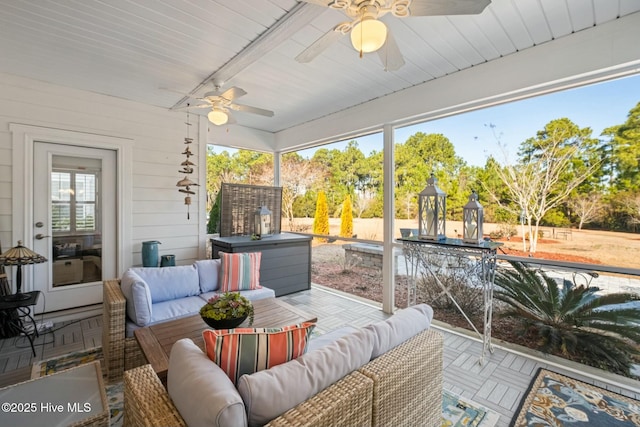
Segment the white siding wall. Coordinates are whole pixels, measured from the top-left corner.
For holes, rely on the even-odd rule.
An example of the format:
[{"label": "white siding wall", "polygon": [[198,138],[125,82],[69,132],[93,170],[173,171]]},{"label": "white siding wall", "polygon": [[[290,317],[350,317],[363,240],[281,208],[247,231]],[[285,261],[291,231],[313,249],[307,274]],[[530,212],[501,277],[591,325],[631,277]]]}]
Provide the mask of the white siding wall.
[{"label": "white siding wall", "polygon": [[[0,239],[3,251],[14,245],[12,233],[12,139],[8,124],[16,123],[126,138],[133,140],[132,211],[125,213],[132,226],[132,242],[119,242],[119,247],[131,252],[133,265],[141,265],[141,242],[147,240],[157,240],[161,241],[160,254],[175,254],[177,264],[188,264],[199,258],[203,250],[205,213],[199,210],[199,198],[204,199],[204,182],[196,190],[196,195],[192,197],[191,220],[188,220],[183,195],[174,184],[183,177],[177,172],[184,157],[181,153],[185,148],[184,139],[186,135],[185,114],[83,91],[76,90],[11,75],[0,73]],[[191,114],[190,136],[194,138],[191,151],[197,155],[191,159],[199,165],[191,179],[197,182],[205,163],[200,154],[198,116]]]}]

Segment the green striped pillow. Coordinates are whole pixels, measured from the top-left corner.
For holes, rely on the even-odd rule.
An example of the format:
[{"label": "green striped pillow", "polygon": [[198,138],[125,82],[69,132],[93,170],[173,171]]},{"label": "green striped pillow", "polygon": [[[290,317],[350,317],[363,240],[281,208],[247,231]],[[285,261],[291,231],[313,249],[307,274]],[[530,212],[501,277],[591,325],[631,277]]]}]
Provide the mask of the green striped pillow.
[{"label": "green striped pillow", "polygon": [[221,259],[221,282],[220,286],[221,292],[235,292],[245,290],[261,289],[259,282],[261,256],[261,252],[241,253],[229,253],[219,252]]},{"label": "green striped pillow", "polygon": [[306,352],[307,344],[316,323],[305,322],[280,328],[241,328],[221,330],[204,330],[203,334],[206,355],[223,370],[234,384],[244,374],[249,374],[281,364],[296,358]]}]

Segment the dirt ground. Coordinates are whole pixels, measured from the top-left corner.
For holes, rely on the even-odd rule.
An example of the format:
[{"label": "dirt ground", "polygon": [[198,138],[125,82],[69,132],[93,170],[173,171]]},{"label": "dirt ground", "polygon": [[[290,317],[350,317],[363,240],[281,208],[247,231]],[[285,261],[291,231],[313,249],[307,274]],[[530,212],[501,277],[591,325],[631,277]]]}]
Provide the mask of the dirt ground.
[{"label": "dirt ground", "polygon": [[[570,229],[570,234],[559,234],[567,229],[541,227],[546,236],[539,241],[537,250],[533,257],[540,258],[615,266],[619,267],[640,269],[640,234],[603,231]],[[358,238],[381,241],[383,234],[383,222],[382,218],[368,219],[362,219],[354,218],[354,233]],[[512,237],[508,240],[501,240],[504,244],[501,252],[521,256],[528,256],[528,252],[523,252],[522,236],[521,229],[517,227],[519,235]],[[462,229],[462,223],[458,221],[448,221],[446,227],[448,237],[457,237],[458,231]],[[416,220],[396,220],[396,237],[400,237],[400,228],[417,228]],[[296,227],[303,227],[308,232],[312,231],[313,218],[299,218],[295,220]],[[339,234],[340,224],[340,218],[330,218],[330,225],[331,234],[335,235]],[[484,224],[484,231],[485,235],[498,228],[498,224]]]}]

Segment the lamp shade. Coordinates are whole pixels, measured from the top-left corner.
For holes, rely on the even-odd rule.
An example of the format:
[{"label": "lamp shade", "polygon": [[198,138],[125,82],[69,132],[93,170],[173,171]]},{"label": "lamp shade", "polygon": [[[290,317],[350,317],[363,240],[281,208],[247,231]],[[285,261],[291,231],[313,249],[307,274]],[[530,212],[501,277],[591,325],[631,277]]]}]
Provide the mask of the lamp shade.
[{"label": "lamp shade", "polygon": [[213,109],[212,111],[208,113],[208,119],[214,124],[219,126],[222,125],[226,124],[228,121],[228,114],[224,111],[217,109]]},{"label": "lamp shade", "polygon": [[13,265],[17,266],[16,277],[16,294],[3,297],[6,300],[12,301],[24,300],[30,297],[26,294],[22,294],[22,265],[43,263],[47,261],[46,258],[30,250],[22,245],[22,241],[18,241],[18,245],[15,247],[10,249],[1,255],[0,256],[0,265]]},{"label": "lamp shade", "polygon": [[22,265],[43,263],[47,261],[47,259],[22,245],[22,241],[18,241],[18,245],[15,247],[8,250],[0,256],[0,265]]},{"label": "lamp shade", "polygon": [[381,48],[385,43],[387,35],[387,30],[386,25],[382,22],[373,18],[365,18],[353,27],[350,37],[353,47],[360,52],[368,53],[373,52]]}]

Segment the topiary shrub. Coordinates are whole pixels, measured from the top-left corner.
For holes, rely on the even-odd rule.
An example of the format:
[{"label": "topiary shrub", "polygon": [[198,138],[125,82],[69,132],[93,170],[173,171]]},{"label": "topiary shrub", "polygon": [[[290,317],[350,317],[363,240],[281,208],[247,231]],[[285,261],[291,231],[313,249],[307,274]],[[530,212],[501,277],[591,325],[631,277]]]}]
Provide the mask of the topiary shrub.
[{"label": "topiary shrub", "polygon": [[350,195],[347,195],[342,205],[341,217],[341,221],[340,236],[349,238],[353,236],[353,210]]},{"label": "topiary shrub", "polygon": [[[329,235],[329,219],[328,206],[326,196],[323,191],[319,191],[317,200],[313,226],[313,234]],[[319,239],[317,240],[326,242],[326,239]]]}]

